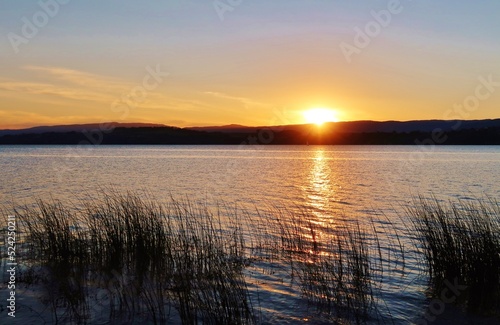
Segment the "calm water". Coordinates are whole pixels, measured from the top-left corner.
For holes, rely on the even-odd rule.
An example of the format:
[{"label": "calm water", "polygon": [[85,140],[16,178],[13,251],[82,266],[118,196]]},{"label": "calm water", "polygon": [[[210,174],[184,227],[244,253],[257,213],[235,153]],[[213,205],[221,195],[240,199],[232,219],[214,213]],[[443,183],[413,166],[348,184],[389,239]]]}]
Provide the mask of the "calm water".
[{"label": "calm water", "polygon": [[[84,148],[65,146],[0,146],[0,203],[26,203],[38,198],[72,199],[83,195],[92,196],[109,187],[118,191],[145,190],[157,198],[167,200],[170,195],[195,201],[230,204],[236,203],[239,207],[252,210],[273,205],[308,208],[318,220],[328,220],[342,215],[355,219],[390,219],[396,227],[402,227],[405,206],[417,195],[429,196],[434,195],[440,199],[468,199],[484,196],[500,198],[500,147],[455,146],[451,147],[425,148],[402,146],[127,146],[107,146]],[[409,250],[407,258],[407,273],[403,276],[392,276],[386,285],[387,296],[385,302],[398,322],[411,323],[422,309],[425,298],[425,279]],[[286,286],[280,288],[269,284],[263,278],[273,276],[261,274],[261,281],[251,285],[251,289],[260,291],[262,308],[268,303],[274,306],[269,312],[276,321],[285,322],[299,319],[303,304],[299,293]]]}]

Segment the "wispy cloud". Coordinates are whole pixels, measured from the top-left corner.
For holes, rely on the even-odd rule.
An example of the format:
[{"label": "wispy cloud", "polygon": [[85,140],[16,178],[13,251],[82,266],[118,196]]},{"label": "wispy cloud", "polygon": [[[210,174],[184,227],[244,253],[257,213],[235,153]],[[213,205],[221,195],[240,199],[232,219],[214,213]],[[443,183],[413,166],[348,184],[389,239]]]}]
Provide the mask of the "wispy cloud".
[{"label": "wispy cloud", "polygon": [[29,71],[37,72],[42,80],[41,82],[12,80],[0,80],[0,90],[23,93],[23,96],[28,95],[45,95],[61,97],[61,98],[80,101],[82,100],[100,102],[111,102],[117,98],[120,94],[133,86],[132,83],[114,78],[89,73],[71,69],[56,67],[28,66],[24,66],[23,69]]},{"label": "wispy cloud", "polygon": [[[133,99],[137,94],[136,87],[141,86],[142,78],[136,82],[62,67],[28,65],[21,68],[30,74],[22,79],[8,79],[0,77],[0,95],[11,100],[23,101],[27,100],[25,111],[27,115],[23,116],[11,112],[8,121],[5,111],[1,116],[3,124],[9,124],[17,127],[16,118],[35,125],[66,121],[61,118],[57,118],[39,115],[29,103],[35,101],[52,112],[58,109],[68,113],[76,114],[77,109],[89,108],[85,111],[81,111],[83,115],[92,114],[99,114],[98,118],[115,120],[127,111],[126,118],[138,121],[144,116],[153,117],[158,120],[175,120],[177,124],[181,124],[177,118],[172,118],[183,114],[200,115],[209,110],[224,110],[225,105],[220,106],[216,101],[200,97],[209,96],[238,102],[248,107],[262,106],[266,105],[247,98],[231,96],[222,93],[212,92],[199,92],[195,90],[190,93],[177,94],[175,90],[165,87],[155,90],[147,91],[146,95],[137,99]],[[124,110],[116,112],[117,107]],[[90,105],[84,101],[92,101]],[[74,120],[81,120],[78,116]]]},{"label": "wispy cloud", "polygon": [[64,81],[71,84],[91,88],[98,90],[116,90],[120,91],[132,86],[134,84],[119,79],[76,70],[59,67],[26,66],[22,69],[39,72],[46,76],[51,76],[56,79]]},{"label": "wispy cloud", "polygon": [[19,92],[26,94],[45,95],[51,95],[74,100],[102,101],[111,100],[111,96],[107,94],[100,92],[91,91],[79,88],[65,87],[47,83],[23,82],[8,81],[6,82],[0,82],[0,90]]},{"label": "wispy cloud", "polygon": [[34,112],[16,111],[12,111],[0,110],[0,121],[2,121],[2,129],[18,129],[31,127],[35,125],[59,125],[63,124],[86,123],[99,120],[99,116],[79,116],[73,115],[53,117],[55,116],[48,116]]},{"label": "wispy cloud", "polygon": [[[0,90],[35,95],[46,95],[57,96],[62,98],[81,101],[82,100],[99,102],[105,106],[111,106],[113,102],[124,100],[138,84],[131,82],[111,77],[99,75],[77,70],[58,67],[24,66],[24,70],[36,72],[43,78],[43,82],[0,80]],[[160,92],[151,91],[147,93],[147,97],[139,102],[132,102],[131,108],[145,108],[155,110],[178,110],[202,108],[207,105],[199,101],[188,99],[175,98]]]},{"label": "wispy cloud", "polygon": [[251,106],[269,106],[268,104],[262,103],[248,98],[242,97],[233,96],[226,94],[218,92],[217,92],[206,91],[202,93],[204,94],[224,99],[236,101],[241,103],[246,107],[244,108],[248,108]]}]

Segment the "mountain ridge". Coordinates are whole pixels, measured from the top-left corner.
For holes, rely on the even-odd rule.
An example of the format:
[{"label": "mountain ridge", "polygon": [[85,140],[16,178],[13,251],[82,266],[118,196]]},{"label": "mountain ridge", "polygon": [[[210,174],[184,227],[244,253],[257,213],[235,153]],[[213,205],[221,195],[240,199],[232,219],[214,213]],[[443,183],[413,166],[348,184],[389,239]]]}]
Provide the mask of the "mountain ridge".
[{"label": "mountain ridge", "polygon": [[500,119],[490,119],[486,120],[427,120],[402,122],[398,121],[363,121],[326,123],[320,126],[312,124],[304,124],[277,126],[249,127],[237,125],[185,128],[174,127],[159,124],[131,123],[119,123],[85,124],[45,127],[38,127],[16,131],[17,133],[0,134],[0,144],[69,145],[154,145],[177,144],[187,145],[204,144],[286,144],[365,145],[407,145],[424,144],[465,145],[500,145]]},{"label": "mountain ridge", "polygon": [[[411,132],[415,131],[430,132],[438,128],[444,131],[458,130],[469,128],[479,128],[500,126],[500,118],[496,119],[460,120],[438,120],[440,119],[424,120],[396,121],[397,120],[381,121],[366,120],[352,121],[330,122],[323,124],[322,129],[326,126],[334,129],[338,132],[363,133],[364,132]],[[261,129],[297,130],[306,127],[316,126],[313,124],[292,124],[290,125],[264,126],[258,126],[254,127],[248,126],[235,125],[235,127],[231,127],[232,125],[219,126],[191,127],[186,129],[211,132],[234,132],[236,133],[249,131],[254,132]]]},{"label": "mountain ridge", "polygon": [[112,129],[118,127],[126,127],[130,128],[139,127],[165,127],[167,126],[162,124],[146,123],[130,123],[108,122],[101,123],[95,123],[73,124],[67,124],[48,126],[37,126],[28,128],[20,129],[0,129],[0,136],[6,135],[29,134],[37,134],[49,132],[69,132],[78,131],[82,132],[86,130],[108,129]]},{"label": "mountain ridge", "polygon": [[[442,120],[438,119],[424,120],[396,121],[398,120],[379,121],[367,120],[331,122],[326,123],[320,128],[331,128],[338,132],[360,133],[369,132],[411,132],[415,131],[430,132],[438,128],[444,131],[457,130],[469,128],[479,128],[500,126],[500,118],[495,119],[459,120]],[[313,124],[297,124],[266,126],[248,126],[237,124],[214,126],[176,127],[163,124],[151,123],[134,123],[105,122],[101,123],[73,124],[46,126],[39,126],[22,129],[0,129],[0,136],[9,135],[41,133],[54,132],[58,133],[65,132],[79,132],[110,129],[119,127],[130,128],[157,127],[167,127],[198,131],[232,133],[252,133],[261,129],[280,130],[298,130],[310,127],[317,127]]]}]

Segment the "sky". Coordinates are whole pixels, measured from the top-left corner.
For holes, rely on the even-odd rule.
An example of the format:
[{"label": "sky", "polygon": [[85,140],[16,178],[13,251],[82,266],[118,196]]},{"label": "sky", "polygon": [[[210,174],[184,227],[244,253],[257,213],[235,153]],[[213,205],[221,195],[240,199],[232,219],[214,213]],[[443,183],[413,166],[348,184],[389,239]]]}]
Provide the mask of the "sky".
[{"label": "sky", "polygon": [[96,123],[108,121],[158,123],[182,127],[191,126],[238,124],[256,126],[305,123],[304,112],[316,108],[330,109],[339,121],[361,120],[482,119],[500,117],[500,0],[469,1],[394,0],[378,1],[314,0],[119,0],[51,0],[29,1],[0,0],[0,128],[21,128],[42,125]]}]

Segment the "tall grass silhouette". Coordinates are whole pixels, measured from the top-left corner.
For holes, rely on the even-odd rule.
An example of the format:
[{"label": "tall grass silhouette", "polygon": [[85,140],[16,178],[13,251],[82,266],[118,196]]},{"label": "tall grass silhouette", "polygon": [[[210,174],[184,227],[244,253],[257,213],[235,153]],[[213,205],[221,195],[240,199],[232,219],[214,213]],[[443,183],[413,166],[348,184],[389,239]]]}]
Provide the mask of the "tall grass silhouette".
[{"label": "tall grass silhouette", "polygon": [[472,312],[487,314],[500,312],[500,206],[498,202],[490,199],[476,200],[471,202],[461,201],[453,203],[443,203],[435,199],[427,199],[421,198],[415,201],[413,208],[409,209],[409,213],[419,240],[427,264],[432,291],[437,295],[445,289],[448,283],[458,284],[465,289],[456,296],[456,302],[465,306]]},{"label": "tall grass silhouette", "polygon": [[157,324],[178,320],[184,324],[250,324],[263,322],[255,308],[266,308],[250,297],[245,271],[256,262],[270,268],[280,265],[289,273],[289,286],[297,286],[306,302],[314,307],[323,320],[363,324],[377,315],[374,293],[382,281],[384,254],[381,249],[375,226],[338,218],[329,223],[318,223],[314,216],[306,211],[299,212],[278,208],[262,213],[240,213],[237,209],[215,208],[171,198],[167,204],[161,205],[147,195],[111,193],[94,200],[87,199],[73,206],[55,201],[38,201],[36,205],[15,209],[25,235],[23,240],[27,258],[26,264],[33,273],[44,275],[34,277],[47,291],[43,298],[52,311],[54,322],[90,323],[104,313],[110,322],[124,322],[145,321]]},{"label": "tall grass silhouette", "polygon": [[[229,232],[221,226],[219,216],[214,215],[207,210],[174,201],[167,209],[133,194],[105,196],[100,202],[88,203],[82,213],[76,214],[56,202],[50,203],[39,201],[37,207],[15,211],[28,232],[26,241],[30,243],[30,256],[49,274],[62,280],[69,278],[81,288],[92,283],[107,291],[106,296],[110,315],[131,318],[139,312],[146,310],[155,324],[164,322],[168,318],[167,306],[173,306],[177,311],[183,323],[190,324],[199,322],[218,324],[244,324],[253,322],[251,304],[249,300],[243,275],[244,249],[238,227]],[[76,298],[83,294],[77,290],[59,290],[53,287],[52,294],[57,296],[53,306],[57,321],[60,317],[55,311],[59,306],[69,310],[80,310],[69,314],[63,311],[62,318],[81,320],[91,316],[82,314],[81,310],[88,310],[88,301]],[[77,269],[84,278],[69,273]]]},{"label": "tall grass silhouette", "polygon": [[362,226],[360,222],[339,218],[329,223],[321,223],[313,222],[306,211],[296,214],[288,213],[284,210],[278,210],[274,215],[275,229],[278,229],[277,243],[274,247],[279,247],[289,263],[293,273],[298,279],[304,296],[318,311],[322,313],[331,321],[340,321],[358,324],[367,322],[376,312],[374,291],[378,289],[382,279],[383,268],[382,261],[382,254],[376,231],[372,231],[373,223],[369,223]]}]

